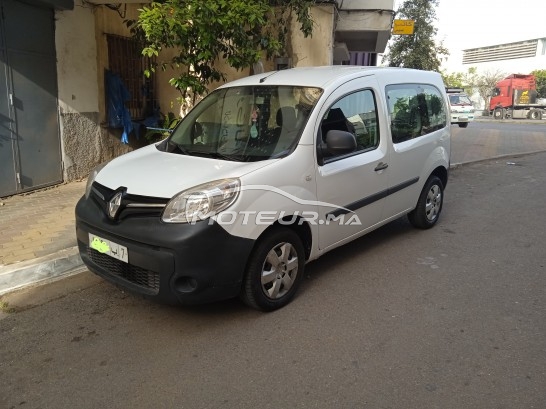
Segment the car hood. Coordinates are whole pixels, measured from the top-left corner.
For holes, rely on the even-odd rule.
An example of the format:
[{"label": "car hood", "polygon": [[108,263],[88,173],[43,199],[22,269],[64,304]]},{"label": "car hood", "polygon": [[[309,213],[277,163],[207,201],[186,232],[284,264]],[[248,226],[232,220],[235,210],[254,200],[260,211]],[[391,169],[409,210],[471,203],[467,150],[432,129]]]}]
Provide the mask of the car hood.
[{"label": "car hood", "polygon": [[164,152],[158,150],[154,144],[121,156],[108,163],[98,174],[95,181],[113,190],[123,187],[127,188],[127,193],[138,195],[165,198],[169,199],[179,192],[203,183],[221,179],[240,177],[275,162],[280,159],[267,160],[256,162],[238,162]]}]

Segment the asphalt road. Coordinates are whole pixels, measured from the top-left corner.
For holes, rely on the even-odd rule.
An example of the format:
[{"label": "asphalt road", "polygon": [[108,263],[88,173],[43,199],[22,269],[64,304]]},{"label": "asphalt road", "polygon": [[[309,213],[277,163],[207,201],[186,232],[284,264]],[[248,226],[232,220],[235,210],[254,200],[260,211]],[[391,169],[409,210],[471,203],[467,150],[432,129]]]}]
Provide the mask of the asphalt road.
[{"label": "asphalt road", "polygon": [[451,162],[455,164],[472,162],[489,158],[519,153],[528,153],[546,150],[546,121],[516,120],[495,121],[491,120],[472,121],[467,128],[459,128],[456,124],[452,126]]},{"label": "asphalt road", "polygon": [[404,217],[308,265],[299,296],[286,308],[267,314],[250,310],[236,300],[195,308],[174,308],[157,305],[125,293],[87,273],[27,292],[13,306],[39,304],[18,312],[3,314],[0,320],[0,408],[436,408],[525,409],[546,407],[546,226],[543,207],[546,202],[546,152],[512,159],[488,161],[452,170],[439,225],[428,231],[414,230]]}]

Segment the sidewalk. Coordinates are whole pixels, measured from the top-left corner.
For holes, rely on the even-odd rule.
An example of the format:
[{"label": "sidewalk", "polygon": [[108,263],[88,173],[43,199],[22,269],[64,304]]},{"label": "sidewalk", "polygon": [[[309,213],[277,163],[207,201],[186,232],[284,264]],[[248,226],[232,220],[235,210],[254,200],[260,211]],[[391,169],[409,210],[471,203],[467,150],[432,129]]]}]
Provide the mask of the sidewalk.
[{"label": "sidewalk", "polygon": [[60,185],[33,192],[0,199],[0,295],[27,285],[53,279],[85,270],[77,250],[74,209],[77,202],[84,193],[86,181],[79,181]]},{"label": "sidewalk", "polygon": [[[79,181],[60,185],[26,194],[0,199],[0,296],[19,288],[59,278],[86,270],[78,254],[75,232],[75,206],[80,197],[84,194],[86,181]],[[544,122],[538,127],[537,131],[526,135],[515,132],[508,138],[501,138],[489,133],[468,134],[467,129],[452,127],[452,147],[451,160],[453,166],[480,160],[546,150],[546,140]]]}]

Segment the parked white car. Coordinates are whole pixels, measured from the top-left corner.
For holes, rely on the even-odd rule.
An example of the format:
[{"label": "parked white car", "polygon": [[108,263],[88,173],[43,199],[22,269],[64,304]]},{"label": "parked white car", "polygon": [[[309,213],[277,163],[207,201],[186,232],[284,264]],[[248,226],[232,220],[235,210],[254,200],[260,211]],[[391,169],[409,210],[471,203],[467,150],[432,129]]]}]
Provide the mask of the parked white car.
[{"label": "parked white car", "polygon": [[184,118],[168,139],[124,155],[93,171],[88,180],[87,191],[76,206],[77,239],[82,259],[91,271],[128,290],[167,303],[200,303],[240,296],[250,306],[264,310],[274,310],[287,304],[294,296],[302,279],[306,263],[337,247],[404,215],[418,228],[430,228],[436,223],[441,212],[450,159],[450,133],[449,106],[441,76],[437,73],[393,68],[332,66],[294,69],[256,75],[229,83],[212,92]]}]

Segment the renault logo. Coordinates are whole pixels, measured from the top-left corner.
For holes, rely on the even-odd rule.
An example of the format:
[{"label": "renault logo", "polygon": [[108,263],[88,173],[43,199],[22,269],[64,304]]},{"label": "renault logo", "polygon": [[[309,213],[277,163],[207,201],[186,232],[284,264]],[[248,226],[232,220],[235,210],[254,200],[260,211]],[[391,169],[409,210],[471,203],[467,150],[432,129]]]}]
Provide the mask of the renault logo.
[{"label": "renault logo", "polygon": [[116,216],[121,204],[122,194],[122,192],[117,192],[108,203],[108,214],[111,219],[115,219]]}]

